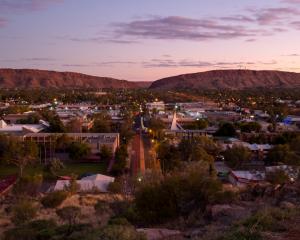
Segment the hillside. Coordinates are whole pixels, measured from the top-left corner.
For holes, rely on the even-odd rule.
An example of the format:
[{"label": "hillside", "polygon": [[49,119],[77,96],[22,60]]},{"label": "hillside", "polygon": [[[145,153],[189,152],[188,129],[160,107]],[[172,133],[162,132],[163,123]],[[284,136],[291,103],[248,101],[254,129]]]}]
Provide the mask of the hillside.
[{"label": "hillside", "polygon": [[202,72],[190,74],[187,74],[171,77],[166,78],[153,82],[149,89],[176,89],[189,88],[196,89],[200,88],[205,89],[242,89],[263,87],[266,88],[285,88],[300,87],[300,73],[287,72],[277,71],[265,71],[243,70],[213,70],[215,71]]},{"label": "hillside", "polygon": [[124,80],[119,80],[111,78],[105,77],[99,77],[87,75],[79,73],[67,72],[61,72],[40,70],[20,69],[0,69],[0,88],[119,88],[129,89],[134,88],[145,88],[149,87],[150,83],[140,82],[132,82]]}]

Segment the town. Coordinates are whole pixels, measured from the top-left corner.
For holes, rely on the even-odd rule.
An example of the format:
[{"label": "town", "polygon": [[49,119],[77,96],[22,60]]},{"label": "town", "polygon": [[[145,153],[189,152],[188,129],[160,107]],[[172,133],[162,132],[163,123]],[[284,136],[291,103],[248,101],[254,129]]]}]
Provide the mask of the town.
[{"label": "town", "polygon": [[[298,90],[216,91],[160,91],[141,89],[134,90],[90,89],[54,90],[1,90],[0,151],[1,162],[0,171],[0,197],[1,201],[0,228],[6,239],[53,239],[53,236],[77,240],[81,236],[91,239],[102,234],[105,239],[172,239],[195,238],[203,235],[208,239],[215,239],[227,232],[227,239],[258,239],[264,232],[281,231],[283,222],[287,223],[297,216],[300,203],[300,95]],[[242,217],[246,218],[233,231],[230,226]],[[250,238],[236,238],[237,233]],[[122,235],[123,230],[127,232],[128,238]]]}]

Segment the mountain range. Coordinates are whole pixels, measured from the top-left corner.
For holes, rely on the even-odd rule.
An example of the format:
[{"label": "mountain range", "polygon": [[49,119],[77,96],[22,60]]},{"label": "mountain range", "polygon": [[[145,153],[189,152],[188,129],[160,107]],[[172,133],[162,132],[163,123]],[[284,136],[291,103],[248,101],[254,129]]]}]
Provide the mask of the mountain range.
[{"label": "mountain range", "polygon": [[150,89],[196,89],[230,89],[237,90],[255,88],[287,88],[300,87],[300,73],[277,71],[265,71],[243,70],[214,70],[212,71],[202,72],[189,74],[185,74],[177,76],[161,79],[156,81],[151,84]]},{"label": "mountain range", "polygon": [[157,90],[192,89],[231,89],[235,90],[255,88],[291,88],[300,87],[300,73],[277,71],[265,71],[243,70],[218,70],[180,75],[161,79],[153,82],[136,82],[105,77],[90,76],[85,74],[70,72],[62,72],[28,69],[0,69],[0,88],[82,88],[104,88],[125,89],[148,88]]},{"label": "mountain range", "polygon": [[105,77],[90,76],[85,74],[70,72],[61,72],[41,70],[25,69],[0,69],[0,88],[64,88],[106,88],[125,89],[146,88],[150,86],[151,82],[135,82]]}]

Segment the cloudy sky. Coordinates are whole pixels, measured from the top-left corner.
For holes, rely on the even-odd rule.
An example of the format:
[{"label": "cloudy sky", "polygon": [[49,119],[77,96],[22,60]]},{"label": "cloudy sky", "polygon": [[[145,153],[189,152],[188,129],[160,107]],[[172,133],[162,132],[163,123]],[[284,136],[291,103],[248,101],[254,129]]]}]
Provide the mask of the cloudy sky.
[{"label": "cloudy sky", "polygon": [[30,68],[80,72],[95,75],[112,77],[131,80],[153,80],[172,75],[216,69],[230,69],[234,68],[251,69],[273,69],[300,72],[300,0],[164,0],[0,0],[0,68]]}]

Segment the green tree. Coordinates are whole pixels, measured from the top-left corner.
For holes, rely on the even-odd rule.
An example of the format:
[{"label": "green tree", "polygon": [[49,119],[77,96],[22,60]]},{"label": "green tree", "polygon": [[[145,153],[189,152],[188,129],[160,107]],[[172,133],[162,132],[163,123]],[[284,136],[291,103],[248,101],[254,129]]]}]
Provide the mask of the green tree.
[{"label": "green tree", "polygon": [[244,132],[250,133],[253,132],[259,132],[261,129],[261,125],[259,123],[255,122],[250,122],[246,123],[241,123],[240,126],[241,131]]},{"label": "green tree", "polygon": [[74,142],[70,144],[68,148],[69,154],[70,159],[77,161],[82,159],[88,156],[91,152],[90,146],[85,143],[75,142]]},{"label": "green tree", "polygon": [[118,175],[122,173],[125,169],[127,164],[127,158],[128,156],[127,147],[126,145],[122,145],[118,148],[117,149],[115,155],[115,160],[111,170],[114,174]]},{"label": "green tree", "polygon": [[225,123],[221,124],[219,128],[215,134],[215,136],[232,137],[236,136],[236,130],[233,124],[231,123]]},{"label": "green tree", "polygon": [[38,155],[38,149],[37,145],[33,142],[28,142],[26,141],[24,142],[16,138],[10,138],[8,144],[7,149],[5,155],[6,160],[7,159],[8,163],[10,163],[18,167],[19,169],[19,176],[22,177],[24,169],[28,164],[32,163],[37,159]]},{"label": "green tree", "polygon": [[267,181],[271,182],[273,184],[279,184],[281,185],[288,182],[290,180],[288,175],[286,174],[284,170],[279,170],[281,169],[274,171],[273,172],[269,172],[266,176]]},{"label": "green tree", "polygon": [[299,166],[300,164],[300,157],[292,150],[288,144],[283,144],[285,145],[277,145],[268,152],[267,159],[266,159],[268,164],[273,165],[271,164],[283,163],[289,165],[295,165]]},{"label": "green tree", "polygon": [[161,168],[163,172],[164,173],[168,172],[180,166],[180,154],[176,147],[171,144],[170,144],[167,142],[163,142],[159,144],[156,151],[157,153],[157,158],[158,158],[160,162]]},{"label": "green tree", "polygon": [[111,160],[113,158],[113,154],[111,149],[105,145],[103,145],[100,150],[100,160],[103,161],[103,162],[108,164]]},{"label": "green tree", "polygon": [[111,132],[111,128],[112,122],[111,117],[106,113],[99,113],[94,116],[94,122],[93,126],[91,130],[91,132],[98,133],[106,133]]},{"label": "green tree", "polygon": [[208,121],[204,119],[199,119],[190,124],[184,126],[184,128],[194,130],[200,130],[204,129],[208,127]]},{"label": "green tree", "polygon": [[48,129],[49,132],[54,133],[64,133],[66,130],[63,124],[58,115],[54,112],[50,111],[47,111],[42,113],[44,119],[46,119],[49,123],[50,127]]},{"label": "green tree", "polygon": [[251,153],[249,149],[245,147],[236,145],[226,150],[223,155],[224,155],[225,160],[229,167],[233,168],[234,169],[241,167],[243,163],[244,163],[250,160],[251,158]]}]

